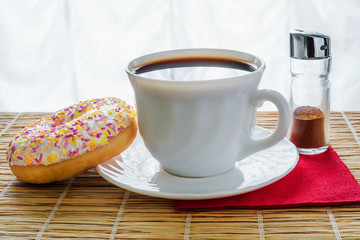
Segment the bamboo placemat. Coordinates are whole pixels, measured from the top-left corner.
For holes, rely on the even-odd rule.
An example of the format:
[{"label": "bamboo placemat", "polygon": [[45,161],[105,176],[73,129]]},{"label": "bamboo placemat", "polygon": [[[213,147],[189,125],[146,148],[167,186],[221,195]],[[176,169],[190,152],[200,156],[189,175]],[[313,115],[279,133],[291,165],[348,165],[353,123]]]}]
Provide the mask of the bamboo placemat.
[{"label": "bamboo placemat", "polygon": [[[72,179],[47,185],[32,185],[21,182],[12,175],[7,163],[5,154],[8,144],[13,136],[19,133],[21,129],[46,114],[42,113],[0,113],[0,239],[72,239],[76,238],[85,239],[360,239],[360,205],[329,207],[310,207],[283,209],[257,210],[244,210],[238,209],[218,210],[199,212],[174,212],[171,200],[154,198],[133,193],[114,186],[101,178],[94,169]],[[360,112],[332,112],[331,117],[331,144],[356,178],[360,183]],[[258,125],[274,130],[278,116],[271,112],[260,112],[258,116]]]}]

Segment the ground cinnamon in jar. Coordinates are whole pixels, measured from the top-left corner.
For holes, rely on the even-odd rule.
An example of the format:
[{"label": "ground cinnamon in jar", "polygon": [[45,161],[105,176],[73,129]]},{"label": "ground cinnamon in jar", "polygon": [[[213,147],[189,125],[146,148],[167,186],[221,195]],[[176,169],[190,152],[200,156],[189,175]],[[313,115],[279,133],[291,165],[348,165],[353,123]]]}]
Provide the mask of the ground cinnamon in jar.
[{"label": "ground cinnamon in jar", "polygon": [[302,148],[317,148],[322,147],[326,144],[324,124],[324,116],[323,112],[319,109],[314,107],[308,106],[303,106],[295,109],[293,113],[293,122],[291,132],[290,139],[297,147]]}]

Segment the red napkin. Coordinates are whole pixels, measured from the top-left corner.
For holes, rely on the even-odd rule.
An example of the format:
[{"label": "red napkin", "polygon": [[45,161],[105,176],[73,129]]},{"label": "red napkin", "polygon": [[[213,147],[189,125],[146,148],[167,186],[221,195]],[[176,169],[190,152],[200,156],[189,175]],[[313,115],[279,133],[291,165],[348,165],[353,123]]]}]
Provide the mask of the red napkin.
[{"label": "red napkin", "polygon": [[204,200],[174,200],[174,208],[177,210],[200,210],[218,208],[222,209],[227,208],[246,208],[250,209],[279,208],[305,206],[323,206],[360,203],[360,186],[352,174],[333,149],[330,146],[327,151],[321,154],[315,155],[301,155],[298,163],[294,170],[283,178],[272,184],[265,187],[248,193],[225,198]]}]

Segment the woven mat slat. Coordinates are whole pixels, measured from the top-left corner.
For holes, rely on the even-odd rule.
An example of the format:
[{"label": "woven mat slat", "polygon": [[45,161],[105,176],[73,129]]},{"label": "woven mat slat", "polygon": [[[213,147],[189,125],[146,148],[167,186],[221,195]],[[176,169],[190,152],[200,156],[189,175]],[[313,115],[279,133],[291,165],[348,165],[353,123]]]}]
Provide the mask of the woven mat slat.
[{"label": "woven mat slat", "polygon": [[[12,122],[19,113],[0,113],[0,148],[0,239],[34,239],[40,234],[45,239],[56,239],[61,238],[72,239],[77,237],[87,239],[108,239],[113,236],[117,239],[182,239],[186,237],[197,239],[259,239],[263,235],[267,239],[336,239],[335,230],[329,214],[333,214],[341,238],[356,239],[360,236],[360,210],[359,205],[331,207],[314,207],[285,209],[249,210],[234,209],[187,213],[174,211],[171,200],[148,197],[134,193],[130,193],[125,190],[114,186],[103,179],[92,169],[74,178],[72,182],[68,180],[41,186],[37,186],[23,183],[14,177],[8,167],[5,154],[9,141],[26,126],[42,117],[46,113],[21,113],[16,120]],[[360,138],[360,112],[347,112],[343,113],[333,112],[331,116],[331,125],[330,142],[341,158],[345,162],[356,179],[360,182],[360,146],[353,134]],[[257,125],[274,130],[277,120],[277,114],[272,112],[260,112],[257,117]],[[348,123],[344,120],[344,116],[348,118]],[[68,191],[63,191],[69,186]],[[349,123],[353,130],[349,129]],[[63,199],[59,202],[61,195]]]}]

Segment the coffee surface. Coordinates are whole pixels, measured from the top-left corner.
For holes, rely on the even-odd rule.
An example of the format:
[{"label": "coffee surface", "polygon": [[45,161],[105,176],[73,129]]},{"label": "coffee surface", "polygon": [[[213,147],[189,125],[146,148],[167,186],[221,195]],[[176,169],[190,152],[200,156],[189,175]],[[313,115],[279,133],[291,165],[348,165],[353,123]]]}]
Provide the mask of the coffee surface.
[{"label": "coffee surface", "polygon": [[203,57],[191,57],[183,58],[165,59],[154,62],[147,63],[133,69],[132,72],[138,75],[150,78],[164,80],[189,81],[194,81],[209,80],[233,77],[245,74],[257,70],[257,66],[255,64],[235,59]]}]

